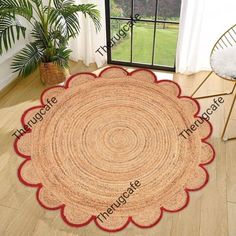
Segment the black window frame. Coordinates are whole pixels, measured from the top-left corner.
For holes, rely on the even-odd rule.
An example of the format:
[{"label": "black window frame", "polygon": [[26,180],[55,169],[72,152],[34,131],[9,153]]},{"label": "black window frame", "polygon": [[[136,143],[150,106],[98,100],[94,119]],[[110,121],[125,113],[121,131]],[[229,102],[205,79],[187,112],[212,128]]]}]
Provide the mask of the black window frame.
[{"label": "black window frame", "polygon": [[[176,24],[179,25],[179,21],[171,21],[159,20],[157,14],[159,0],[156,0],[155,19],[135,19],[135,22],[147,22],[154,23],[154,34],[153,38],[152,59],[152,64],[142,63],[133,62],[133,25],[131,28],[131,48],[130,57],[131,57],[129,62],[125,61],[122,61],[112,60],[112,52],[111,47],[107,47],[107,60],[108,64],[112,64],[116,65],[127,66],[145,68],[160,70],[174,72],[176,71],[175,62],[173,67],[166,66],[162,65],[158,65],[154,64],[156,41],[157,35],[156,30],[157,32],[157,27],[156,27],[158,23],[172,24]],[[134,0],[131,0],[131,17],[114,17],[110,15],[110,0],[105,0],[106,25],[106,36],[107,46],[111,40],[111,20],[118,20],[125,21],[123,20],[131,21],[129,20],[134,21]]]}]

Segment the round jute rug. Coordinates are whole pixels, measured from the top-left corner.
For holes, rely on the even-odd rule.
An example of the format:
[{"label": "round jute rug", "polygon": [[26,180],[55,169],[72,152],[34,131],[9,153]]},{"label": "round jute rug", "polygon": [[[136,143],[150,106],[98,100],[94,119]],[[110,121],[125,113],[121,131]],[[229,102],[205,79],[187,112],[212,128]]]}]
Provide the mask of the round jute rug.
[{"label": "round jute rug", "polygon": [[[164,212],[177,212],[186,207],[189,201],[190,192],[201,189],[207,182],[209,177],[205,166],[214,160],[214,150],[207,140],[211,134],[212,128],[208,121],[197,123],[198,115],[200,107],[196,101],[189,97],[181,96],[180,88],[176,83],[169,81],[158,81],[155,75],[150,71],[142,69],[135,70],[131,74],[121,67],[109,67],[101,72],[99,76],[89,73],[80,73],[73,76],[68,80],[65,86],[58,86],[48,89],[41,95],[41,105],[29,109],[22,115],[22,125],[32,126],[25,135],[16,140],[14,145],[17,153],[25,159],[19,168],[18,173],[19,178],[25,185],[37,188],[37,200],[45,209],[59,210],[64,221],[71,226],[80,227],[94,221],[97,226],[106,231],[118,231],[124,228],[130,223],[143,228],[152,227],[160,221]],[[195,123],[195,130],[186,139],[179,134],[185,130]],[[34,117],[38,119],[33,126]]]}]

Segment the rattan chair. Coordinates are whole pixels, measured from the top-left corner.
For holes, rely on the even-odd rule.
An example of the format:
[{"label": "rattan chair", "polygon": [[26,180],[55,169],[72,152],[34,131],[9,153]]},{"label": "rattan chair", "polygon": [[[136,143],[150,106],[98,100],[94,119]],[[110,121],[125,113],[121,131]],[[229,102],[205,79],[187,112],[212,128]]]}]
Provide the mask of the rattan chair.
[{"label": "rattan chair", "polygon": [[[212,58],[215,54],[216,53],[221,51],[219,50],[223,50],[236,47],[236,25],[234,25],[223,34],[220,38],[215,44],[211,52],[210,57],[211,64],[212,70],[195,90],[192,95],[192,97],[193,97],[210,77],[213,73],[217,74],[221,78],[231,82],[234,83],[234,84],[231,91],[229,92],[222,93],[199,97],[194,97],[197,99],[201,99],[213,97],[220,96],[232,95],[235,91],[236,85],[236,80],[235,76],[234,78],[230,76],[224,76],[216,72],[216,69],[213,67],[212,62]],[[233,140],[236,139],[236,137],[228,138],[225,137],[225,135],[230,118],[231,117],[235,102],[236,102],[236,93],[233,98],[232,102],[228,116],[223,130],[222,137],[221,137],[223,141]]]}]

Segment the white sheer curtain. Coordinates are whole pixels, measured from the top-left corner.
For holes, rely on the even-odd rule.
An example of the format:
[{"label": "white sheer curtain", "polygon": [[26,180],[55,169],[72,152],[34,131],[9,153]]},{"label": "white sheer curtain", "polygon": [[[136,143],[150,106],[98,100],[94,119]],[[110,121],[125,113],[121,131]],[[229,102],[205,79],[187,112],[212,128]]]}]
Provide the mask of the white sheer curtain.
[{"label": "white sheer curtain", "polygon": [[75,61],[82,60],[87,66],[91,63],[96,63],[98,67],[99,67],[106,63],[106,56],[102,56],[98,53],[94,52],[101,46],[107,45],[106,44],[106,35],[105,12],[105,4],[104,0],[77,0],[76,3],[81,4],[91,3],[97,5],[97,8],[100,12],[102,18],[101,21],[102,26],[101,30],[97,34],[95,28],[92,22],[87,16],[86,20],[82,14],[80,15],[80,19],[81,31],[78,37],[75,39],[70,40],[69,46],[72,51],[71,55],[71,59]]},{"label": "white sheer curtain", "polygon": [[203,70],[211,70],[209,57],[212,49],[215,43],[222,34],[229,28],[236,23],[236,18],[235,14],[236,8],[236,0],[182,0],[182,5],[180,23],[180,28],[178,44],[177,51],[176,68],[177,72],[184,73],[188,74],[197,72]]}]

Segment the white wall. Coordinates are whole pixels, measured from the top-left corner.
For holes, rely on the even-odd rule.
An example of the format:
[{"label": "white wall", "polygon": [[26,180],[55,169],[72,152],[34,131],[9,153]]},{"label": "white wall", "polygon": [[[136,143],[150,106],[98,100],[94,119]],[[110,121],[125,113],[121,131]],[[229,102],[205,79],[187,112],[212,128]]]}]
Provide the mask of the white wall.
[{"label": "white wall", "polygon": [[4,52],[0,57],[0,90],[1,90],[6,86],[13,80],[15,79],[17,75],[12,73],[10,66],[14,55],[18,52],[25,46],[26,40],[22,38],[18,42],[17,40],[14,46],[13,44],[12,50],[11,48],[8,52]]},{"label": "white wall", "polygon": [[11,59],[9,59],[0,64],[0,90],[1,90],[11,82],[16,76],[17,75],[15,75],[11,72],[10,67]]}]

